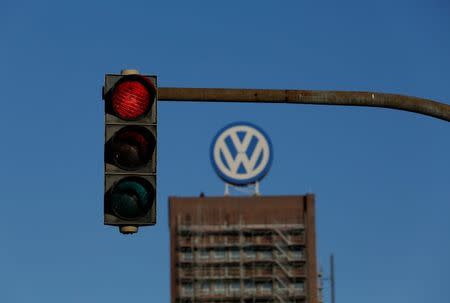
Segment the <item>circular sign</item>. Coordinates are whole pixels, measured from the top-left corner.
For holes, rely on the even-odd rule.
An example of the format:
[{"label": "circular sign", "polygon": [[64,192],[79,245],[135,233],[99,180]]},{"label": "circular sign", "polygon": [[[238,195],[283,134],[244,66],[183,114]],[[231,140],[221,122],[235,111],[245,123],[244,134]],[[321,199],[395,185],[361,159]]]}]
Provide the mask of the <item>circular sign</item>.
[{"label": "circular sign", "polygon": [[245,122],[239,122],[231,124],[220,130],[213,140],[210,151],[211,162],[217,174],[226,182],[235,185],[245,185],[257,182],[263,178],[269,170],[272,160],[272,146],[269,138],[262,129],[252,124]]}]

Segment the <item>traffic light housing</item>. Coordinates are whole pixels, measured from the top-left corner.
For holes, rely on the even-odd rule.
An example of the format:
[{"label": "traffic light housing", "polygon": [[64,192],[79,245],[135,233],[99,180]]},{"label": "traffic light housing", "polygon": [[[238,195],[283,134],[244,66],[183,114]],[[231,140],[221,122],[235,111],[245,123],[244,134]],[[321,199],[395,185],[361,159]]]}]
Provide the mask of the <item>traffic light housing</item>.
[{"label": "traffic light housing", "polygon": [[157,76],[140,75],[135,71],[125,71],[120,74],[106,74],[103,90],[103,98],[105,102],[105,130],[104,163],[105,180],[104,189],[104,225],[119,226],[121,233],[136,233],[139,226],[156,225],[156,170],[157,132]]}]

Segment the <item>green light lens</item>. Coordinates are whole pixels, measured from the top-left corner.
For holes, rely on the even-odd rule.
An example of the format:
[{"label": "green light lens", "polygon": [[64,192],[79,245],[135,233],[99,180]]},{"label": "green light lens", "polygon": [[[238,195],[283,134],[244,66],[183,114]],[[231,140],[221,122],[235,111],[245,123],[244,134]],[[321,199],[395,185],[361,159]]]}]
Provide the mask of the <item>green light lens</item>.
[{"label": "green light lens", "polygon": [[149,192],[152,189],[137,180],[129,180],[125,179],[117,184],[113,189],[111,197],[112,207],[113,210],[116,215],[124,219],[134,219],[145,215],[150,210],[153,201]]}]

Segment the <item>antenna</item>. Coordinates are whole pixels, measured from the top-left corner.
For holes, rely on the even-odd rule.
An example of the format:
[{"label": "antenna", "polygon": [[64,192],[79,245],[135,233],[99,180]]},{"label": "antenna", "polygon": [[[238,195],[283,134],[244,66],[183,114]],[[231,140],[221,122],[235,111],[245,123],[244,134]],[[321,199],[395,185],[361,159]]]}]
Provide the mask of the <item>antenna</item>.
[{"label": "antenna", "polygon": [[325,277],[321,276],[321,279],[324,281],[330,281],[330,289],[331,303],[335,303],[335,277],[334,260],[334,256],[332,253],[330,256],[330,273],[328,277]]},{"label": "antenna", "polygon": [[334,256],[332,253],[330,256],[330,279],[331,297],[331,303],[335,303],[335,281],[334,264]]}]

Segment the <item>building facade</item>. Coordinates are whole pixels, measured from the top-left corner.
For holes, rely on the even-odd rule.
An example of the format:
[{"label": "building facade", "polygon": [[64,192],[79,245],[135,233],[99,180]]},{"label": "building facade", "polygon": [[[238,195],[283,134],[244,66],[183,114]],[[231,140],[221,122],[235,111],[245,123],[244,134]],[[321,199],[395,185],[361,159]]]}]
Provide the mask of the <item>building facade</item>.
[{"label": "building facade", "polygon": [[171,302],[176,303],[211,302],[279,302],[290,303],[297,302],[318,303],[318,297],[314,195],[299,196],[212,197],[198,197],[194,198],[174,197],[169,198],[169,216],[171,239]]}]

